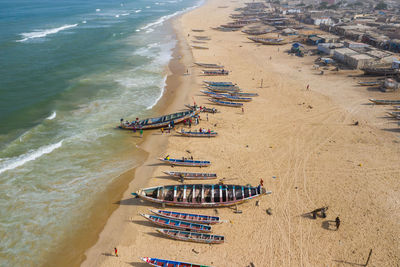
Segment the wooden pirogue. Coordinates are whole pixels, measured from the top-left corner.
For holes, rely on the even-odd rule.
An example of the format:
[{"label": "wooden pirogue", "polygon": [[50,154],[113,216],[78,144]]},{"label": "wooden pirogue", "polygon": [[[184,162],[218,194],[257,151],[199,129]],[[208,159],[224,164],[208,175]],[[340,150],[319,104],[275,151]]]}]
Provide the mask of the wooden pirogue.
[{"label": "wooden pirogue", "polygon": [[185,172],[178,172],[166,171],[162,171],[166,174],[175,177],[182,178],[190,180],[202,180],[215,179],[217,178],[217,174],[215,173],[203,173]]},{"label": "wooden pirogue", "polygon": [[233,95],[223,93],[219,93],[207,91],[203,91],[203,89],[201,92],[213,98],[217,99],[226,100],[234,102],[249,102],[253,99],[251,98],[245,97],[241,97]]},{"label": "wooden pirogue", "polygon": [[127,123],[121,122],[121,126],[117,126],[122,129],[132,130],[137,129],[135,130],[141,129],[145,130],[148,129],[152,129],[157,128],[166,127],[171,123],[177,124],[184,121],[184,120],[192,117],[199,113],[200,111],[195,110],[191,110],[191,111],[180,112],[162,116],[154,118],[149,118],[142,120],[136,121],[138,122],[132,121],[131,123]]},{"label": "wooden pirogue", "polygon": [[272,192],[266,191],[262,186],[253,187],[249,185],[245,186],[237,185],[205,184],[182,184],[180,185],[172,185],[152,187],[139,190],[137,193],[132,193],[133,195],[141,198],[141,199],[161,204],[186,207],[219,207],[236,205],[245,201],[259,197],[266,194],[270,194]]},{"label": "wooden pirogue", "polygon": [[184,241],[185,241],[210,244],[217,244],[224,243],[224,236],[218,235],[214,235],[210,234],[193,232],[187,231],[183,231],[171,229],[161,229],[159,228],[155,230],[158,231],[161,235],[174,239]]},{"label": "wooden pirogue", "polygon": [[210,165],[212,163],[209,161],[200,161],[185,159],[175,159],[159,158],[159,160],[169,164],[172,165],[194,167],[205,167]]},{"label": "wooden pirogue", "polygon": [[176,131],[176,133],[182,135],[182,136],[191,137],[215,137],[219,134],[216,132],[207,132],[189,131]]},{"label": "wooden pirogue", "polygon": [[224,86],[232,86],[235,85],[231,82],[220,82],[210,81],[206,81],[204,80],[203,82],[209,85]]},{"label": "wooden pirogue", "polygon": [[368,100],[378,105],[398,105],[400,104],[400,100],[380,100],[374,99],[370,99]]},{"label": "wooden pirogue", "polygon": [[242,91],[238,88],[234,87],[227,87],[223,86],[225,87],[213,86],[206,86],[207,89],[214,92],[219,93],[237,92]]},{"label": "wooden pirogue", "polygon": [[229,73],[229,71],[224,69],[220,69],[222,70],[202,70],[203,74],[206,75],[213,75],[211,76],[220,75],[228,75]]},{"label": "wooden pirogue", "polygon": [[217,99],[209,98],[211,99],[207,99],[211,102],[213,102],[217,104],[226,106],[235,107],[242,107],[243,105],[243,103],[237,103],[233,102],[223,101]]},{"label": "wooden pirogue", "polygon": [[222,222],[218,216],[213,216],[197,214],[186,213],[169,211],[165,210],[159,210],[149,209],[151,212],[159,216],[164,217],[171,219],[173,219],[185,221],[193,223],[204,224],[213,224],[222,223]]},{"label": "wooden pirogue", "polygon": [[139,214],[143,217],[157,225],[165,227],[170,228],[181,230],[187,230],[199,232],[203,232],[207,233],[211,232],[211,226],[207,225],[199,224],[173,219],[152,215],[144,214]]},{"label": "wooden pirogue", "polygon": [[212,63],[199,63],[195,62],[194,64],[195,64],[202,67],[207,68],[212,68],[216,69],[221,68],[221,69],[225,67],[222,65],[220,65]]},{"label": "wooden pirogue", "polygon": [[196,264],[184,262],[168,260],[155,258],[146,257],[142,257],[141,260],[147,263],[152,266],[171,267],[212,267],[210,266],[203,265],[199,264]]}]

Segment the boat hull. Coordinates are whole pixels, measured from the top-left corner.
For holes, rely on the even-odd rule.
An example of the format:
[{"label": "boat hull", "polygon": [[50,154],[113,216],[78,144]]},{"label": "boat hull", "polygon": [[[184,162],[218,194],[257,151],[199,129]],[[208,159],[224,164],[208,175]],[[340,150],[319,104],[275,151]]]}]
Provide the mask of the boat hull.
[{"label": "boat hull", "polygon": [[[175,185],[156,187],[143,189],[133,194],[144,200],[160,204],[182,207],[203,208],[210,208],[231,206],[243,203],[249,200],[255,199],[267,194],[272,193],[265,190],[265,188],[260,187],[249,187],[234,185],[209,185],[205,184],[195,185],[186,184],[182,185]],[[234,194],[222,193],[227,191],[231,186],[240,191],[235,191]],[[206,190],[206,189],[211,187],[215,190],[209,199]],[[174,194],[170,189],[182,192],[184,193],[180,196],[179,193]],[[251,191],[255,194],[245,193]],[[193,197],[193,189],[196,195]],[[200,196],[200,191],[203,191]],[[217,189],[219,193],[216,193]]]},{"label": "boat hull", "polygon": [[215,235],[198,233],[194,232],[184,231],[175,230],[163,229],[156,229],[160,234],[166,237],[173,239],[182,241],[191,242],[210,244],[219,244],[224,243],[224,236]]},{"label": "boat hull", "polygon": [[400,100],[382,100],[374,99],[370,99],[368,100],[374,103],[374,104],[381,105],[398,105],[400,104]]},{"label": "boat hull", "polygon": [[187,179],[190,180],[206,180],[215,179],[217,178],[217,174],[213,173],[206,173],[208,174],[198,173],[180,172],[172,172],[164,171],[165,174],[169,175],[174,177]]},{"label": "boat hull", "polygon": [[174,159],[167,160],[162,158],[159,158],[160,161],[167,163],[171,165],[179,166],[196,167],[206,167],[210,165],[211,163],[212,162],[206,161],[200,161],[186,160],[186,161]]},{"label": "boat hull", "polygon": [[155,210],[149,209],[151,212],[158,216],[159,216],[171,219],[180,220],[193,223],[200,224],[217,224],[222,222],[219,217],[206,215],[194,214],[177,212],[162,210]]},{"label": "boat hull", "polygon": [[141,260],[147,263],[152,266],[165,266],[188,267],[212,267],[210,266],[203,265],[199,264],[196,264],[184,262],[168,260],[161,259],[155,258],[146,257],[142,257]]},{"label": "boat hull", "polygon": [[164,227],[180,230],[192,231],[204,233],[210,233],[211,231],[211,226],[200,224],[183,221],[175,219],[171,219],[163,217],[153,215],[141,214],[141,216],[145,218],[151,222],[159,226]]}]

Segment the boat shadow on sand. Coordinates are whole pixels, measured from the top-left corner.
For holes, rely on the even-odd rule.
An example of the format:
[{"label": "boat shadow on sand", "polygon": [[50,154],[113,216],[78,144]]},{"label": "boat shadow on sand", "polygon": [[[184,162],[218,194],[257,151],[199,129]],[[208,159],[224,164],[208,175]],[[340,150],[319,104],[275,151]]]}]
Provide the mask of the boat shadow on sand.
[{"label": "boat shadow on sand", "polygon": [[127,264],[128,264],[135,267],[147,267],[150,266],[146,263],[142,262],[127,262]]}]

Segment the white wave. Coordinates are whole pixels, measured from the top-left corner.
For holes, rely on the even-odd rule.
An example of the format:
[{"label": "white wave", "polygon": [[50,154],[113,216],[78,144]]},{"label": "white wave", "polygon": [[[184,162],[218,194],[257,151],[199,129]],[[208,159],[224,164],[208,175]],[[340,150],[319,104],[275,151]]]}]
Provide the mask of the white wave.
[{"label": "white wave", "polygon": [[42,38],[48,35],[57,33],[64,30],[72,28],[78,26],[78,24],[73,24],[69,25],[66,25],[56,28],[44,30],[36,30],[33,32],[28,33],[24,33],[20,34],[24,38],[20,40],[17,40],[17,42],[22,42],[26,41],[30,39],[38,38]]},{"label": "white wave", "polygon": [[[141,28],[141,30],[147,30],[146,32],[147,33],[152,32],[153,30],[148,28],[153,28],[160,26],[167,20],[171,18],[186,12],[190,10],[194,9],[201,5],[201,4],[205,1],[201,0],[194,6],[186,8],[182,10],[169,15],[166,15],[153,22],[148,24]],[[146,29],[150,29],[148,30]]]},{"label": "white wave", "polygon": [[137,10],[136,9],[135,13],[138,13],[142,11],[141,9]]},{"label": "white wave", "polygon": [[140,29],[137,29],[134,31],[139,32],[140,32]]},{"label": "white wave", "polygon": [[85,20],[83,20],[82,23],[85,24],[88,22]]},{"label": "white wave", "polygon": [[118,14],[114,16],[117,18],[119,18],[120,15]]},{"label": "white wave", "polygon": [[153,103],[154,104],[152,104],[147,107],[146,106],[146,110],[148,110],[154,107],[159,101],[162,97],[164,93],[166,85],[167,75],[166,75],[163,80],[162,83],[161,88],[162,86],[162,88],[159,95]]},{"label": "white wave", "polygon": [[148,9],[152,7],[150,6],[146,6],[147,7],[144,7]]},{"label": "white wave", "polygon": [[100,12],[102,10],[100,9],[96,9],[96,12]]},{"label": "white wave", "polygon": [[126,16],[130,15],[130,13],[122,13],[121,16]]},{"label": "white wave", "polygon": [[55,116],[57,115],[55,111],[51,114],[51,115],[46,118],[46,120],[52,120],[57,117]]},{"label": "white wave", "polygon": [[32,161],[46,154],[50,153],[56,149],[62,146],[63,140],[59,142],[54,144],[53,144],[41,147],[36,150],[28,152],[28,153],[9,159],[4,159],[0,162],[4,163],[0,166],[0,174],[8,170],[11,170],[21,166],[30,161]]}]

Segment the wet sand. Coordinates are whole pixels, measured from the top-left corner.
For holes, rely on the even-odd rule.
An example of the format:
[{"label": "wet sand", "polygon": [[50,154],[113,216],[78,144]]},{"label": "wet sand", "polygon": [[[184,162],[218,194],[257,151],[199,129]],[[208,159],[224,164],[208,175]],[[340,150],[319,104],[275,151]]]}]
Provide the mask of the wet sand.
[{"label": "wet sand", "polygon": [[[368,104],[368,98],[382,98],[382,93],[365,89],[356,85],[357,78],[348,77],[358,73],[353,71],[327,71],[321,76],[312,67],[315,57],[298,58],[285,53],[291,46],[264,46],[253,43],[241,32],[220,32],[209,29],[229,21],[229,14],[244,2],[209,1],[203,6],[184,15],[174,22],[180,43],[180,59],[176,74],[181,86],[170,91],[175,100],[167,111],[174,111],[195,100],[198,105],[214,106],[200,92],[202,80],[233,81],[249,92],[257,92],[260,96],[245,104],[244,113],[239,109],[215,106],[221,113],[206,115],[202,113],[200,127],[217,131],[219,136],[212,139],[185,138],[172,134],[167,138],[158,131],[149,132],[154,141],[143,144],[143,149],[150,152],[147,163],[136,170],[135,179],[124,194],[119,207],[110,217],[95,246],[87,251],[84,266],[141,266],[140,257],[156,257],[219,266],[247,266],[252,263],[256,266],[341,266],[364,264],[370,250],[373,249],[370,266],[397,266],[400,261],[400,200],[399,196],[400,158],[399,133],[394,122],[383,117],[387,108]],[[219,245],[208,245],[164,239],[156,233],[153,226],[137,213],[148,213],[148,208],[159,207],[130,197],[130,193],[144,186],[178,184],[177,180],[165,176],[161,171],[176,170],[215,172],[228,183],[257,185],[262,177],[265,187],[273,193],[260,199],[259,207],[254,200],[240,205],[241,215],[228,208],[218,209],[219,215],[230,222],[215,226],[213,233],[225,235],[226,243]],[[192,156],[199,160],[211,160],[212,166],[202,169],[171,167],[157,163],[157,158],[167,155],[178,158]],[[201,77],[201,68],[193,67],[193,62],[217,63],[225,65],[231,72],[227,77]],[[208,50],[190,49],[194,35],[209,36]],[[327,218],[311,219],[306,213],[323,206],[328,206]],[[184,209],[173,209],[213,215],[214,209]],[[334,221],[338,215],[343,223],[336,232]],[[119,258],[112,255],[113,247],[119,248]],[[398,97],[398,93],[388,93],[385,98]],[[191,29],[205,29],[202,33],[192,32]],[[183,75],[187,67],[190,75]],[[265,213],[271,208],[272,216]],[[229,8],[217,8],[226,4]]]}]

